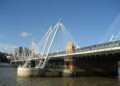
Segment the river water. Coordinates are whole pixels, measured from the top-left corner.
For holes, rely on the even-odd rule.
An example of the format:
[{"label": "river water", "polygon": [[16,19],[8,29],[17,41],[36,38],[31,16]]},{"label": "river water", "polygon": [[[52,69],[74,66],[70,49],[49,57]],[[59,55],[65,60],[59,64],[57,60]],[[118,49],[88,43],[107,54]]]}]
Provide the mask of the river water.
[{"label": "river water", "polygon": [[109,77],[82,77],[84,76],[77,78],[72,78],[62,77],[64,78],[60,77],[39,77],[23,78],[18,78],[16,75],[16,68],[10,67],[0,67],[0,86],[120,86],[120,81],[119,76],[115,78]]}]

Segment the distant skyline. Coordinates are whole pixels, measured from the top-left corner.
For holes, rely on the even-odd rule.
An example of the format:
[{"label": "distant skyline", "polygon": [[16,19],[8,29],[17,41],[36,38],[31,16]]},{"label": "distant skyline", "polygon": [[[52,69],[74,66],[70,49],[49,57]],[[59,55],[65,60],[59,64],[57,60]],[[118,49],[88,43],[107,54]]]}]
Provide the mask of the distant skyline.
[{"label": "distant skyline", "polygon": [[[33,39],[39,41],[44,34],[48,29],[50,25],[55,23],[61,18],[63,19],[66,29],[71,33],[76,43],[81,47],[82,47],[102,42],[107,41],[111,34],[112,36],[112,32],[115,34],[120,32],[120,0],[0,0],[0,50],[5,50],[4,47],[6,47],[6,49],[11,48],[18,46],[24,46],[29,47]],[[116,31],[115,33],[112,31]]]}]

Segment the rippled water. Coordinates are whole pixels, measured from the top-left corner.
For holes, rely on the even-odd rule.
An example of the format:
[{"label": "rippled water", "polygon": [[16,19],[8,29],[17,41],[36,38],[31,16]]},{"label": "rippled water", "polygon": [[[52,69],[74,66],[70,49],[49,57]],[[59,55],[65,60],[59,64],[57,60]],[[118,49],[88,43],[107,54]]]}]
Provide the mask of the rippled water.
[{"label": "rippled water", "polygon": [[100,77],[82,77],[84,76],[77,78],[70,78],[52,77],[54,78],[50,77],[41,77],[43,78],[39,77],[25,78],[20,78],[16,77],[16,70],[15,68],[7,67],[0,67],[0,86],[120,86],[120,80],[117,78]]}]

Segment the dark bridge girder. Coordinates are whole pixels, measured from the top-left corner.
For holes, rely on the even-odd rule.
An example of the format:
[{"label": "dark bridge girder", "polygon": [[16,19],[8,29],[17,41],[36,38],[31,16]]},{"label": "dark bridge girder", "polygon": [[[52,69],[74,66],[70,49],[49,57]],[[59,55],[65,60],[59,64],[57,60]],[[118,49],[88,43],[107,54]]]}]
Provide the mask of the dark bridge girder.
[{"label": "dark bridge girder", "polygon": [[[120,51],[112,51],[108,52],[100,53],[92,54],[80,55],[76,55],[72,57],[73,63],[76,69],[73,72],[77,75],[103,75],[114,76],[118,75],[118,62],[120,59]],[[64,58],[67,58],[65,57],[63,58],[54,58],[50,59],[48,64],[50,64],[54,63],[54,66],[56,63],[56,69],[57,67],[58,66],[63,65],[64,67]]]},{"label": "dark bridge girder", "polygon": [[97,55],[90,57],[92,56],[89,56],[85,58],[80,58],[76,59],[75,63],[78,68],[84,70],[84,73],[85,71],[87,75],[92,74],[107,75],[118,75],[118,57],[120,57],[120,55],[113,55],[109,54],[111,55],[103,55],[99,56],[101,55]]}]

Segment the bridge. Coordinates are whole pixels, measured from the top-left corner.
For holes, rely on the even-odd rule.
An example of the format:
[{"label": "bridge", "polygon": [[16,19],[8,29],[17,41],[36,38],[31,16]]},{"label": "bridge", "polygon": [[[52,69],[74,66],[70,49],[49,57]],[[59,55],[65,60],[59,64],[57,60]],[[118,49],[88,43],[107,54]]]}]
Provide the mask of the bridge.
[{"label": "bridge", "polygon": [[[120,40],[103,43],[98,44],[89,46],[87,47],[79,48],[75,48],[74,44],[70,41],[67,43],[66,48],[64,51],[57,52],[51,53],[49,52],[52,45],[52,43],[57,32],[58,28],[63,27],[64,26],[60,23],[62,22],[58,22],[53,29],[50,28],[47,33],[47,36],[45,38],[46,41],[42,44],[43,53],[41,54],[33,55],[24,56],[26,55],[19,56],[15,56],[15,59],[10,62],[12,63],[17,64],[21,64],[24,66],[22,67],[27,67],[27,65],[31,65],[31,68],[38,68],[46,70],[46,74],[45,75],[47,75],[47,72],[53,73],[51,74],[56,74],[57,71],[57,74],[68,75],[89,75],[93,74],[108,75],[118,75],[118,63],[120,59]],[[53,35],[50,37],[51,33]],[[43,73],[41,74],[44,75]]]},{"label": "bridge", "polygon": [[[49,59],[60,58],[65,58],[67,56],[80,56],[82,59],[82,56],[94,55],[109,54],[119,53],[120,51],[120,40],[116,41],[113,41],[111,42],[98,44],[86,47],[74,49],[76,50],[72,53],[68,53],[70,54],[66,53],[66,51],[57,52],[51,53],[48,54]],[[25,58],[25,59],[21,57],[17,57],[19,58],[15,58],[17,59],[12,61],[13,62],[22,61],[31,60],[31,59],[27,58],[29,59]],[[32,60],[34,59],[34,60],[38,60],[42,58],[37,58],[36,56],[36,58],[32,58]]]}]

